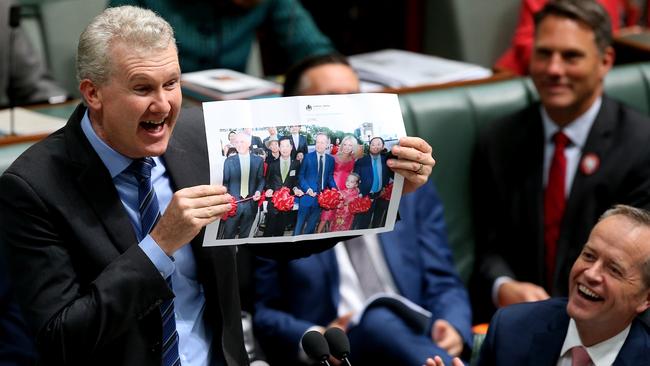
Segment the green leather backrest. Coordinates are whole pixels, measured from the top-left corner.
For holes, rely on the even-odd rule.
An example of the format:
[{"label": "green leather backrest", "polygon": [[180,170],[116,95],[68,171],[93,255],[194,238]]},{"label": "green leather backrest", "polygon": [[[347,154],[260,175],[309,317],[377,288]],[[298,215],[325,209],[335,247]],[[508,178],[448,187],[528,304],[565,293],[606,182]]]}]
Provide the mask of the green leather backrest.
[{"label": "green leather backrest", "polygon": [[[506,116],[529,105],[539,99],[529,78],[518,78],[494,83],[434,90],[400,95],[399,97],[407,133],[425,139],[433,148],[433,155],[437,162],[431,178],[436,185],[444,205],[449,238],[457,268],[465,282],[470,277],[474,258],[474,245],[473,222],[471,207],[471,159],[478,131],[489,123]],[[650,63],[616,67],[608,74],[605,84],[606,93],[611,96],[624,102],[647,115],[650,110]]]}]

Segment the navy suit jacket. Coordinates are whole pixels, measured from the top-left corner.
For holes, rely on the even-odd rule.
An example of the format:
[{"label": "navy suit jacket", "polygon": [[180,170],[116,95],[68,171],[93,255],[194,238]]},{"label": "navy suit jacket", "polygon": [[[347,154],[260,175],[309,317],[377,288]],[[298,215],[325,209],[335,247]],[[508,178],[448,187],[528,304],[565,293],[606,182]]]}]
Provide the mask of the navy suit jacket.
[{"label": "navy suit jacket", "polygon": [[[320,192],[318,172],[318,167],[317,154],[315,151],[306,155],[301,165],[298,178],[300,188],[305,194],[300,198],[299,205],[303,207],[310,207],[317,203],[317,197],[312,197],[305,193],[311,188],[315,192]],[[324,153],[324,175],[323,182],[324,188],[337,188],[336,182],[334,180],[333,176],[335,160],[331,155]]]},{"label": "navy suit jacket", "polygon": [[[566,311],[567,298],[554,298],[544,301],[518,304],[503,308],[497,311],[490,324],[488,333],[482,346],[478,366],[517,365],[540,366],[555,366],[560,356],[560,352],[567,332],[570,319]],[[650,329],[640,321],[635,319],[632,324],[630,332],[614,363],[614,366],[635,365],[648,365],[650,350]]]},{"label": "navy suit jacket", "polygon": [[299,143],[297,147],[296,147],[294,143],[293,137],[290,133],[289,135],[283,137],[288,137],[292,146],[291,157],[292,160],[296,158],[298,152],[302,152],[305,157],[308,153],[308,147],[307,140],[305,136],[301,134],[299,134]]},{"label": "navy suit jacket", "polygon": [[[446,319],[458,330],[467,345],[471,344],[471,312],[467,293],[455,270],[447,240],[442,205],[432,184],[426,184],[417,191],[403,197],[400,206],[400,220],[396,224],[394,231],[380,234],[379,237],[385,258],[400,294],[432,312],[434,319]],[[256,271],[256,310],[254,318],[255,332],[270,359],[292,362],[286,358],[298,355],[298,347],[301,337],[308,328],[315,325],[326,326],[337,317],[337,310],[340,299],[339,290],[339,271],[335,253],[333,249],[303,259],[286,262],[278,262],[260,259]]]},{"label": "navy suit jacket", "polygon": [[[359,188],[362,195],[368,195],[371,189],[372,189],[373,177],[372,163],[370,155],[366,155],[355,162],[354,171],[356,173],[361,177]],[[383,154],[380,155],[382,166],[382,181],[381,186],[382,188],[386,186],[393,172],[387,167],[386,163],[387,157]]]},{"label": "navy suit jacket", "polygon": [[[223,184],[227,189],[228,193],[235,197],[240,197],[241,179],[241,170],[239,158],[239,154],[237,154],[227,158],[224,163],[224,169]],[[252,196],[257,191],[263,193],[264,184],[263,159],[260,157],[255,155],[249,154],[250,159],[249,178],[249,189],[248,196]]]}]

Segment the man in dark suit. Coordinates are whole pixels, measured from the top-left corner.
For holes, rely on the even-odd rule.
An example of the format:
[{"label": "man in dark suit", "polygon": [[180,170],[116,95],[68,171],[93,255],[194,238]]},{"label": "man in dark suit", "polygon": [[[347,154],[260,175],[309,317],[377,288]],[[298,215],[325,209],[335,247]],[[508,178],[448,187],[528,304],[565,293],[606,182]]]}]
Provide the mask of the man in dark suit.
[{"label": "man in dark suit", "polygon": [[283,236],[290,211],[280,211],[276,209],[271,200],[273,193],[283,187],[287,187],[295,197],[301,197],[303,194],[298,185],[298,174],[300,167],[300,163],[296,160],[291,159],[291,154],[292,146],[288,137],[283,137],[280,141],[280,157],[270,163],[265,180],[266,184],[266,190],[265,195],[268,199],[267,205],[266,226],[264,233],[264,237],[277,236]]},{"label": "man in dark suit", "polygon": [[330,155],[325,153],[325,149],[329,144],[329,138],[325,133],[320,133],[316,135],[315,151],[307,154],[300,168],[298,179],[300,190],[305,193],[299,200],[299,206],[297,222],[294,231],[294,235],[307,234],[313,233],[320,217],[321,210],[318,201],[318,196],[325,188],[337,188],[336,184],[333,177],[334,165],[334,158]]},{"label": "man in dark suit", "polygon": [[223,238],[228,239],[235,238],[238,234],[240,238],[248,237],[253,222],[258,211],[258,201],[260,200],[264,185],[263,163],[263,159],[250,153],[250,142],[245,134],[240,133],[235,136],[234,141],[238,154],[228,157],[224,163],[223,185],[227,188],[227,192],[234,197],[238,201],[236,214],[223,222],[224,227]]},{"label": "man in dark suit", "polygon": [[6,253],[0,249],[0,365],[24,366],[36,364],[37,356],[32,337],[25,323],[18,305],[14,300],[6,262]]},{"label": "man in dark suit", "polygon": [[640,207],[650,207],[650,120],[603,94],[603,79],[614,62],[608,13],[595,1],[559,0],[549,3],[536,17],[536,36],[530,71],[541,102],[489,126],[481,132],[476,150],[474,188],[476,235],[476,266],[472,283],[472,295],[477,321],[486,321],[493,312],[493,305],[503,306],[524,301],[542,300],[550,295],[566,297],[569,271],[597,218],[614,203],[625,203]]},{"label": "man in dark suit", "polygon": [[[422,365],[426,358],[440,353],[447,360],[471,348],[471,312],[467,293],[455,270],[447,242],[442,205],[433,186],[429,183],[402,199],[399,210],[401,219],[392,232],[364,236],[365,242],[339,244],[335,248],[307,258],[288,262],[260,261],[256,272],[257,296],[254,322],[256,334],[272,364],[295,364],[299,358],[299,344],[301,336],[309,329],[323,329],[335,325],[347,330],[351,343],[352,364],[367,365]],[[374,264],[383,262],[384,266],[374,265],[380,279],[380,291],[400,294],[433,314],[422,326],[415,326],[393,308],[378,305],[367,310],[359,324],[349,324],[350,318],[360,312],[365,299],[373,295],[356,274],[357,269],[346,249],[347,245],[375,248]]]},{"label": "man in dark suit", "polygon": [[[202,248],[203,227],[231,209],[225,187],[210,184],[205,131],[200,109],[184,111],[184,120],[176,124],[181,103],[180,72],[173,33],[168,23],[150,11],[131,7],[108,8],[81,34],[77,68],[84,103],[75,110],[65,127],[33,146],[13,163],[0,178],[0,242],[7,247],[16,294],[44,365],[116,365],[161,366],[164,347],[166,362],[175,361],[169,356],[184,355],[183,365],[208,364],[248,365],[243,339],[235,263],[235,247]],[[334,245],[320,240],[304,246],[259,248],[266,255],[302,256]],[[177,328],[174,314],[184,319]],[[428,173],[432,164],[424,159]],[[172,311],[161,314],[162,306]],[[162,216],[155,216],[156,206]]]},{"label": "man in dark suit", "polygon": [[[500,309],[493,317],[478,360],[479,366],[521,365],[647,365],[650,348],[650,327],[639,319],[638,315],[650,307],[650,211],[623,205],[618,205],[603,214],[589,236],[570,272],[568,298],[558,298],[537,302],[517,304]],[[427,365],[442,365],[428,360]]]},{"label": "man in dark suit", "polygon": [[290,126],[290,130],[291,134],[289,136],[292,147],[291,158],[302,162],[304,157],[308,152],[308,148],[306,136],[300,134],[301,125],[294,125]]},{"label": "man in dark suit", "polygon": [[389,202],[380,197],[389,181],[392,176],[391,170],[387,168],[386,162],[387,158],[383,153],[384,147],[384,140],[380,137],[374,137],[370,140],[369,147],[369,154],[356,161],[354,167],[354,172],[358,174],[361,178],[359,188],[362,195],[369,196],[372,200],[371,208],[365,213],[356,215],[353,224],[353,229],[364,229],[380,227],[384,225]]}]

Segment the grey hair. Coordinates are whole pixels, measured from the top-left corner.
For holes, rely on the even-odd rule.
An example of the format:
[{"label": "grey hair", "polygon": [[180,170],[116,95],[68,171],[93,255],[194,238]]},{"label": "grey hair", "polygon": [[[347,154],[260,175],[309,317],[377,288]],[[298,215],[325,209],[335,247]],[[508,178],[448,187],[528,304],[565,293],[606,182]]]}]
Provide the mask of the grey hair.
[{"label": "grey hair", "polygon": [[[601,215],[599,219],[599,222],[606,218],[617,215],[620,215],[625,217],[637,224],[650,228],[650,211],[626,205],[619,204],[614,206]],[[650,288],[650,258],[646,258],[641,266],[643,282],[646,288]],[[650,246],[650,243],[646,244]]]},{"label": "grey hair", "polygon": [[132,6],[119,6],[105,9],[101,14],[97,15],[81,34],[78,46],[76,64],[76,72],[78,81],[88,79],[97,84],[101,85],[107,82],[112,70],[110,50],[113,45],[119,43],[125,44],[136,53],[143,53],[155,50],[166,50],[170,44],[175,45],[175,40],[173,30],[169,23],[152,11]]},{"label": "grey hair", "polygon": [[322,136],[321,135],[326,137],[327,141],[327,143],[330,143],[330,138],[328,134],[324,132],[318,132],[314,137],[314,141],[316,140],[318,136]]}]

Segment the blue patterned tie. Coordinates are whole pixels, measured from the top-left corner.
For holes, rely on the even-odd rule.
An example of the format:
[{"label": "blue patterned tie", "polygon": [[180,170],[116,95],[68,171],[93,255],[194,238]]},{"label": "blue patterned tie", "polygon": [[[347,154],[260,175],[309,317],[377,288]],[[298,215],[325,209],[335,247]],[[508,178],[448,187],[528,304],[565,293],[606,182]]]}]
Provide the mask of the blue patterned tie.
[{"label": "blue patterned tie", "polygon": [[[140,219],[141,225],[140,240],[148,235],[160,217],[160,212],[157,198],[151,180],[151,169],[156,165],[152,158],[148,157],[133,161],[128,170],[133,173],[139,184],[138,190]],[[165,301],[160,307],[162,322],[162,366],[180,365],[178,346],[178,336],[175,324],[174,307],[173,298]],[[166,279],[171,290],[172,288],[172,281],[171,276]]]}]

